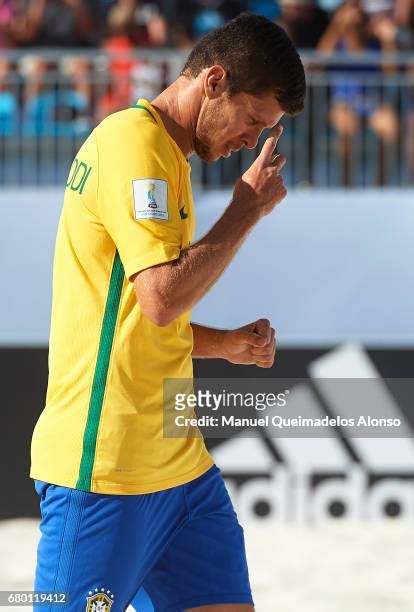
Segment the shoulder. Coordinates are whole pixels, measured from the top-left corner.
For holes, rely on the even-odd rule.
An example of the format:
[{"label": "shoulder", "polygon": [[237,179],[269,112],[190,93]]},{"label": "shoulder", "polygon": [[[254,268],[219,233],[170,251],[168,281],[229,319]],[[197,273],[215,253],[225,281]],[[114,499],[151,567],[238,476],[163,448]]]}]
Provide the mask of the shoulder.
[{"label": "shoulder", "polygon": [[97,146],[100,154],[116,157],[120,160],[142,160],[145,164],[152,163],[162,165],[170,172],[179,172],[179,159],[166,131],[156,123],[152,117],[146,112],[133,107],[113,114],[104,119],[95,129]]},{"label": "shoulder", "polygon": [[148,145],[163,149],[168,141],[166,133],[147,112],[132,107],[112,114],[107,117],[97,126],[96,131],[100,141],[107,140],[111,140],[122,141],[125,146]]}]

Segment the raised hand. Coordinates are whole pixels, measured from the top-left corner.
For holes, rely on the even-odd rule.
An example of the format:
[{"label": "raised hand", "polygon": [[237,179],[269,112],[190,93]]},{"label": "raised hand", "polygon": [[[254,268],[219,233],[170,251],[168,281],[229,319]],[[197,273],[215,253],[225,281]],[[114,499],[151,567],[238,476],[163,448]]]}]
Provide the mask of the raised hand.
[{"label": "raised hand", "polygon": [[286,161],[285,157],[275,153],[275,149],[283,130],[282,126],[276,125],[271,131],[265,142],[259,155],[245,173],[237,180],[234,191],[233,200],[245,205],[249,205],[253,207],[257,207],[260,217],[269,214],[274,208],[279,203],[283,200],[287,193],[282,176],[279,174]]}]

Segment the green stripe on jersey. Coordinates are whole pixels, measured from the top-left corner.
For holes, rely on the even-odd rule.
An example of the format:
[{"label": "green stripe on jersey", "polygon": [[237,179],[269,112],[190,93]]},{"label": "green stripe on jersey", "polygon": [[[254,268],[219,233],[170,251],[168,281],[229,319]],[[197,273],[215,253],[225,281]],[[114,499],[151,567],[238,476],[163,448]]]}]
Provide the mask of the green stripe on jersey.
[{"label": "green stripe on jersey", "polygon": [[97,439],[97,435],[102,409],[115,330],[125,273],[118,251],[116,251],[113,263],[101,333],[89,405],[87,421],[84,434],[82,459],[80,464],[79,477],[76,485],[77,489],[89,491],[91,487],[91,483]]},{"label": "green stripe on jersey", "polygon": [[135,104],[132,108],[135,108],[142,109],[148,112],[154,120],[155,122],[156,120],[156,119],[149,109],[142,105]]}]

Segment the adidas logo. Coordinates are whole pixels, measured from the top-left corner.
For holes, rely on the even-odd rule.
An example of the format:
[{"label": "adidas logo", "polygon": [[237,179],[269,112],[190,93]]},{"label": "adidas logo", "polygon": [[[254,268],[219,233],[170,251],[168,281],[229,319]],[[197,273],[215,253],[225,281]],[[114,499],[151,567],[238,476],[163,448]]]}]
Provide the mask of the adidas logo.
[{"label": "adidas logo", "polygon": [[310,383],[292,388],[289,403],[290,408],[300,414],[301,408],[306,405],[307,413],[316,418],[325,418],[327,411],[345,418],[350,416],[348,403],[331,387],[329,379],[348,378],[370,378],[379,381],[371,389],[370,405],[381,406],[381,414],[401,420],[405,437],[344,439],[336,429],[332,429],[328,438],[274,438],[262,431],[259,437],[248,437],[248,432],[243,432],[215,447],[211,452],[222,472],[241,522],[260,519],[277,521],[316,522],[328,519],[375,519],[387,517],[414,518],[414,448],[412,428],[366,353],[359,346],[348,345],[330,352],[309,365]]}]

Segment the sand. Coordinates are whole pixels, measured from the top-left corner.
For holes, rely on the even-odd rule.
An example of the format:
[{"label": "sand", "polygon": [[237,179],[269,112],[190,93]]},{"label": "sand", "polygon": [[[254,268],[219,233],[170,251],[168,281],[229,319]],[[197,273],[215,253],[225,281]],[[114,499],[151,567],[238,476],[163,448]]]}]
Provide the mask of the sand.
[{"label": "sand", "polygon": [[[254,522],[244,526],[251,580],[257,612],[358,612],[412,612],[414,608],[414,525],[404,521],[391,519],[375,523],[329,522],[319,526]],[[16,519],[0,522],[0,590],[32,589],[39,531],[37,520]],[[11,611],[27,612],[30,607],[10,607]]]}]

